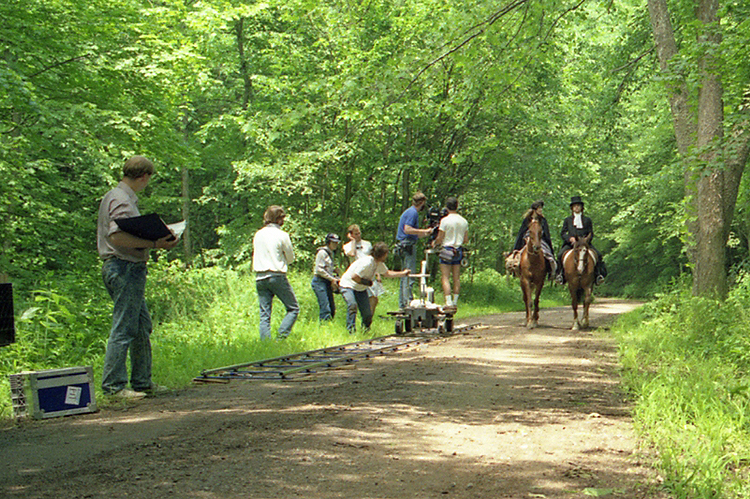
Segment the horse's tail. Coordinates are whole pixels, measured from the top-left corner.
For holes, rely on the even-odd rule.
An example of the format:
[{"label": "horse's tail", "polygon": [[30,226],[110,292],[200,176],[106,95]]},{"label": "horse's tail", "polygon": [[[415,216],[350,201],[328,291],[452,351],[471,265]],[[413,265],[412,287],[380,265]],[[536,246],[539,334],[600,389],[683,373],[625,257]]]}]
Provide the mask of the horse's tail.
[{"label": "horse's tail", "polygon": [[576,295],[577,299],[579,302],[582,300],[584,293],[584,289],[580,288],[579,287],[576,291]]}]

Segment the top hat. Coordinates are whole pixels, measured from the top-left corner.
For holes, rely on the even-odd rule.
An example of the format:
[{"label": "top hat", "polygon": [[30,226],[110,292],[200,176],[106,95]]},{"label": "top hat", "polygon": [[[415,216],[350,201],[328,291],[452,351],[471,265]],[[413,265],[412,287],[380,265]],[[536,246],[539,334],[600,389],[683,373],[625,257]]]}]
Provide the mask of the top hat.
[{"label": "top hat", "polygon": [[571,198],[570,204],[571,208],[574,204],[579,204],[583,206],[584,206],[584,202],[582,200],[580,196],[574,196],[572,197]]}]

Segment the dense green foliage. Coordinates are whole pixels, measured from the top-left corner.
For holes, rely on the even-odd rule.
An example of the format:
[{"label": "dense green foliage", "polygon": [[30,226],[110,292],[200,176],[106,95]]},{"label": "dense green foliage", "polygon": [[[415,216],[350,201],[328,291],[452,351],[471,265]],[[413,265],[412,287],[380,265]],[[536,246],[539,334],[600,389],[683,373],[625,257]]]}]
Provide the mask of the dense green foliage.
[{"label": "dense green foliage", "polygon": [[745,275],[724,303],[712,300],[690,297],[688,289],[677,289],[622,319],[613,331],[620,342],[625,381],[636,400],[635,414],[636,422],[646,441],[652,446],[669,485],[676,498],[748,498],[748,460],[750,456],[750,340],[747,335],[750,318],[746,305],[750,299],[750,279]]},{"label": "dense green foliage", "polygon": [[[71,0],[10,2],[0,6],[4,24],[0,31],[0,173],[9,180],[0,187],[0,231],[4,236],[0,269],[22,287],[38,279],[39,271],[77,271],[92,262],[95,209],[99,198],[118,178],[120,165],[136,152],[155,159],[159,173],[143,197],[142,211],[159,211],[168,222],[190,218],[190,244],[172,253],[199,266],[218,263],[243,267],[251,254],[249,242],[268,203],[288,207],[290,230],[303,262],[324,234],[359,222],[367,239],[392,241],[396,221],[413,191],[422,189],[436,206],[449,194],[457,194],[474,229],[475,258],[482,267],[500,269],[522,214],[533,199],[544,197],[555,240],[571,194],[583,194],[596,225],[596,245],[610,256],[611,288],[640,295],[659,290],[683,270],[682,176],[675,157],[674,140],[644,8],[638,2],[562,4],[542,1],[510,3],[373,1],[364,3],[292,1],[234,5],[220,1],[150,3],[130,0],[90,4]],[[747,234],[741,217],[731,264],[747,257]],[[733,50],[738,50],[742,23],[730,15]],[[59,238],[59,226],[71,228],[69,237]]]},{"label": "dense green foliage", "polygon": [[[666,95],[674,79],[681,79],[692,97],[701,86],[703,44],[694,1],[668,1],[680,49],[670,77],[659,70],[646,2],[639,0],[563,2],[543,0],[492,3],[469,0],[376,0],[364,1],[270,0],[266,2],[110,0],[6,0],[0,3],[0,182],[0,278],[14,282],[19,342],[0,351],[3,373],[76,364],[101,364],[111,308],[101,281],[95,246],[96,209],[101,196],[118,181],[124,159],[138,153],[155,160],[158,173],[139,199],[142,213],[159,212],[167,222],[190,220],[185,242],[152,265],[148,299],[154,313],[157,375],[169,385],[182,385],[204,367],[229,364],[268,353],[256,340],[257,306],[249,267],[252,237],[268,204],[283,204],[297,255],[293,280],[304,306],[298,336],[284,346],[292,350],[347,339],[340,325],[319,328],[307,279],[313,252],[325,234],[359,222],[367,240],[393,242],[396,223],[414,190],[424,190],[433,206],[456,194],[472,231],[474,282],[467,284],[462,315],[489,312],[519,301],[515,287],[496,282],[504,251],[511,249],[521,216],[532,201],[542,197],[555,241],[571,195],[582,195],[595,225],[595,244],[606,256],[610,270],[606,292],[650,297],[689,277],[687,224],[695,217],[685,183],[685,158],[679,155]],[[646,402],[675,396],[691,415],[672,418],[644,405],[638,419],[656,443],[675,488],[687,495],[713,487],[733,493],[746,453],[726,442],[743,427],[720,419],[698,424],[696,413],[744,415],[746,345],[740,333],[747,295],[746,271],[750,244],[749,183],[743,180],[729,237],[728,276],[737,286],[724,306],[671,293],[636,316],[650,325],[648,332],[622,334],[633,386]],[[720,3],[722,43],[713,53],[723,86],[726,141],[735,139],[730,130],[747,119],[750,72],[750,18],[746,2],[727,0]],[[716,457],[677,459],[710,438],[717,445]],[[693,399],[688,380],[696,386],[724,386],[717,398]],[[670,377],[682,387],[660,388]]]}]

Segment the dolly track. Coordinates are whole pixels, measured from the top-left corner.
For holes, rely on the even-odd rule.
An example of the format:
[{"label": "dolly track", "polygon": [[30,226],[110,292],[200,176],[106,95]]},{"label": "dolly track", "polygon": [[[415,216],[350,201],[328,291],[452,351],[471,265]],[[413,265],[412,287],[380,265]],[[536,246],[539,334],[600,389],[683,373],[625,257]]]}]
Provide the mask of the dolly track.
[{"label": "dolly track", "polygon": [[409,334],[385,336],[357,342],[257,361],[201,371],[203,372],[192,381],[202,383],[228,383],[232,380],[286,380],[352,364],[361,360],[413,347],[418,345],[464,333],[471,330],[486,327],[479,323],[455,326],[451,332],[438,334],[435,330],[427,330],[413,331]]}]

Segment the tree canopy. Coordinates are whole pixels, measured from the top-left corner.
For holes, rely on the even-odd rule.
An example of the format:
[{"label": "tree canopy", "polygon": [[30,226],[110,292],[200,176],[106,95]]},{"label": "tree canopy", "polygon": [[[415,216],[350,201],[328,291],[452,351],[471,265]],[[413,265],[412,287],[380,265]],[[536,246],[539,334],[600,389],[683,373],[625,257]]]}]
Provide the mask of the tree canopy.
[{"label": "tree canopy", "polygon": [[[425,192],[433,206],[456,194],[472,227],[475,266],[499,268],[529,203],[542,197],[554,234],[567,213],[570,196],[581,195],[595,224],[596,246],[608,257],[612,287],[632,294],[653,291],[691,268],[705,274],[695,292],[722,292],[715,282],[743,265],[748,255],[747,189],[741,174],[747,160],[749,48],[748,7],[739,1],[703,1],[699,14],[684,0],[638,2],[511,0],[493,3],[464,0],[267,1],[263,2],[114,0],[109,2],[9,0],[0,5],[0,175],[0,230],[4,236],[0,272],[31,281],[40,272],[74,272],[95,264],[95,211],[102,194],[117,181],[122,162],[133,153],[153,158],[159,169],[143,200],[142,211],[158,211],[168,222],[189,219],[189,243],[169,256],[197,265],[246,266],[251,256],[251,240],[267,204],[281,204],[289,211],[288,226],[301,256],[309,255],[327,232],[343,232],[350,223],[360,223],[366,239],[393,242],[397,219],[416,189]],[[720,175],[720,190],[695,187]],[[707,253],[723,257],[704,267]],[[670,20],[671,37],[660,22]]]}]

